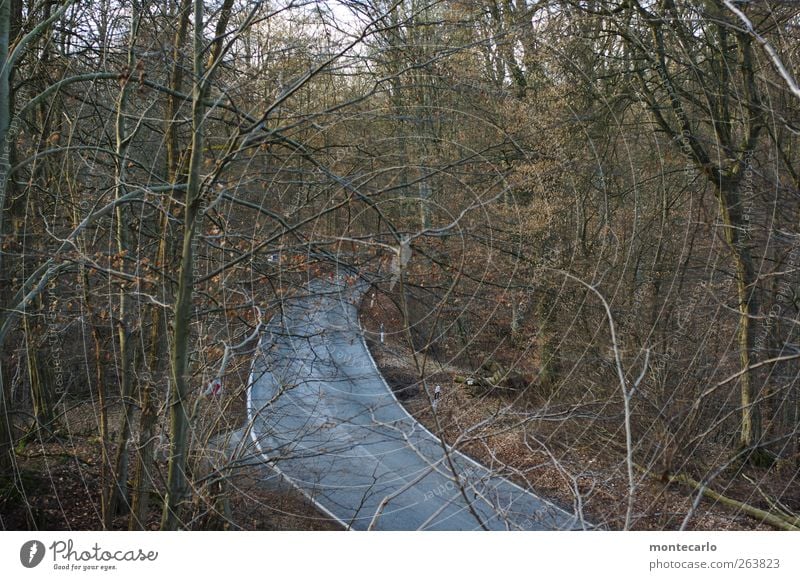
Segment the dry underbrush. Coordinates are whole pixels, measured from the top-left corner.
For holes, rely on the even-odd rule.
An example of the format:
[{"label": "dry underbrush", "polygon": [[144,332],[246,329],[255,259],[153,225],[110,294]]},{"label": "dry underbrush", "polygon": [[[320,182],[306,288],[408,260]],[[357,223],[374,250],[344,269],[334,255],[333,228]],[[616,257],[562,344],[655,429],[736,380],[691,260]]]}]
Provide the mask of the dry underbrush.
[{"label": "dry underbrush", "polygon": [[[388,302],[369,308],[362,304],[362,318],[371,351],[388,382],[410,413],[432,431],[442,433],[448,443],[521,483],[526,484],[538,494],[571,511],[580,509],[588,522],[610,529],[623,529],[627,507],[628,483],[621,416],[605,416],[614,405],[607,402],[600,406],[559,406],[532,392],[521,398],[497,391],[478,395],[463,379],[471,374],[469,369],[438,362],[434,357],[412,352],[401,329],[401,321]],[[697,496],[690,488],[668,481],[667,474],[637,472],[632,528],[640,530],[680,529]],[[687,530],[738,530],[771,529],[751,517],[714,501],[703,499],[687,523]],[[726,480],[725,492],[758,506],[760,498]],[[425,387],[431,393],[437,384],[443,388],[435,419]],[[375,340],[381,321],[387,330],[385,343]],[[425,381],[419,381],[420,368],[424,368]],[[724,450],[707,450],[720,456]]]}]

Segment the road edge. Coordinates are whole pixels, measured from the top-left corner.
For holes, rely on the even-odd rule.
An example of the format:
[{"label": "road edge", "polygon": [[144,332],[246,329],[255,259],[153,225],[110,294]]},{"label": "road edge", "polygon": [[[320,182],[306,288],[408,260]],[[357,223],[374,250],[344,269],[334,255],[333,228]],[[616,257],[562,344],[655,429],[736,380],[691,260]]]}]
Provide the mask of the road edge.
[{"label": "road edge", "polygon": [[[360,337],[368,358],[376,372],[379,376],[385,388],[406,415],[432,437],[441,442],[441,439],[433,433],[420,421],[413,416],[399,400],[378,367],[366,342],[366,334],[361,321],[361,304],[363,304],[363,297],[367,294],[364,292],[356,310],[356,315]],[[506,477],[500,476],[513,486],[522,492],[529,494],[558,511],[573,519],[576,524],[580,524],[582,520],[575,514],[571,514],[561,507],[551,501],[525,489],[514,481]],[[448,445],[448,451],[458,453],[475,466],[492,473],[490,469],[469,455]],[[585,531],[587,527],[593,527],[583,519],[584,526],[581,530]],[[566,530],[555,530],[558,531],[568,531]]]},{"label": "road edge", "polygon": [[267,465],[277,473],[287,482],[313,504],[317,509],[342,526],[345,531],[355,531],[349,524],[334,514],[318,501],[310,494],[294,482],[292,478],[288,477],[268,456],[264,451],[255,432],[255,419],[252,412],[252,390],[255,385],[254,374],[254,367],[262,351],[261,344],[264,334],[260,334],[256,349],[256,355],[253,359],[250,372],[248,376],[247,401],[246,405],[247,409],[248,423],[245,427],[249,431],[251,439],[256,446],[259,453]]}]

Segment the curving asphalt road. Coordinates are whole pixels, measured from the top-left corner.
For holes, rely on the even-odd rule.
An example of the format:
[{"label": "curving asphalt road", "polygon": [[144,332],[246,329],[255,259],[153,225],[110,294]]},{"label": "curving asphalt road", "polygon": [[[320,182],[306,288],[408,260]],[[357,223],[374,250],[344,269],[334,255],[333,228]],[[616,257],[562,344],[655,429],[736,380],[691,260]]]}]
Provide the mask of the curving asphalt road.
[{"label": "curving asphalt road", "polygon": [[579,529],[578,518],[497,475],[463,454],[451,450],[452,470],[439,440],[408,414],[391,393],[367,349],[358,321],[357,302],[367,285],[348,286],[337,280],[313,279],[306,295],[287,300],[282,314],[273,317],[262,336],[252,370],[248,400],[250,437],[268,463],[316,503],[318,507],[351,529],[406,530],[534,530]]}]

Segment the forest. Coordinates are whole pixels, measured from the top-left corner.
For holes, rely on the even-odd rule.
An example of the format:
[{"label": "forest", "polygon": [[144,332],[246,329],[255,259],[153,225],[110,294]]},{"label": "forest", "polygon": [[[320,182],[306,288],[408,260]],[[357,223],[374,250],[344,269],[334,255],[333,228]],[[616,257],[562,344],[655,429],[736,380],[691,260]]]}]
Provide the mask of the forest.
[{"label": "forest", "polygon": [[[571,514],[576,527],[612,530],[800,530],[800,4],[785,0],[0,0],[0,530],[320,530],[425,527],[439,517],[435,498],[451,492],[478,529],[493,529],[473,500],[499,481]],[[354,417],[309,387],[300,369],[326,367],[314,344],[353,350],[336,369],[346,374],[356,356],[385,378],[373,399],[409,414],[399,445],[418,454],[441,480],[424,487],[428,471],[410,473],[403,486],[348,499],[347,518],[330,507],[327,481],[303,470],[328,459],[350,485],[343,457],[366,455],[364,442],[342,436],[342,428],[389,429],[377,406]],[[427,514],[414,524],[391,523],[391,508],[415,488]],[[435,462],[415,438],[422,428],[440,448]],[[330,325],[337,308],[349,315],[346,341]],[[311,453],[304,442],[330,429],[337,434]],[[307,433],[288,422],[302,406]],[[386,463],[378,459],[371,477],[379,484]],[[299,305],[310,306],[302,327]]]}]

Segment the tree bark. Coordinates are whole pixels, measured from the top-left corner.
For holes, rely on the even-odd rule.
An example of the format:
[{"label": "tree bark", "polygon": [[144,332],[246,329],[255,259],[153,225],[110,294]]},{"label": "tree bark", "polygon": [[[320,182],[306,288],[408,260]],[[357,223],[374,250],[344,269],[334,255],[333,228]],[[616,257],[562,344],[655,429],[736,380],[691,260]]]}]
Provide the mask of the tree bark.
[{"label": "tree bark", "polygon": [[[151,473],[154,468],[155,446],[155,427],[157,419],[157,403],[153,382],[161,370],[162,355],[168,351],[166,338],[168,330],[166,314],[160,305],[153,305],[151,319],[149,360],[147,364],[149,371],[143,381],[140,402],[141,413],[140,418],[131,515],[129,530],[145,530],[150,495],[153,485]],[[181,152],[177,129],[176,118],[183,100],[177,96],[183,91],[183,46],[185,42],[191,14],[192,0],[180,0],[177,11],[178,24],[172,49],[173,60],[170,75],[169,88],[171,92],[167,97],[164,125],[166,148],[166,174],[168,183],[177,184],[180,174],[180,158]],[[161,232],[156,253],[156,268],[166,269],[171,262],[174,249],[169,232],[169,217],[173,210],[173,191],[168,195],[157,225],[157,231]]]},{"label": "tree bark", "polygon": [[[177,183],[181,173],[180,162],[182,152],[178,137],[176,118],[183,102],[178,96],[183,90],[183,45],[185,44],[191,12],[191,0],[180,0],[177,16],[178,24],[172,49],[173,60],[170,75],[169,89],[164,120],[165,125],[166,163],[167,181],[172,184]],[[150,349],[151,347],[150,364],[151,372],[158,372],[160,365],[161,355],[166,352],[165,329],[166,325],[165,314],[159,306],[154,306],[151,323]],[[156,254],[156,268],[166,269],[171,261],[174,248],[170,248],[169,217],[173,208],[173,192],[168,196],[159,220],[158,229],[161,233]]]},{"label": "tree bark", "polygon": [[[36,430],[42,427],[46,427],[53,421],[52,398],[49,389],[50,381],[43,380],[48,368],[42,364],[41,356],[42,350],[37,338],[37,327],[31,323],[30,316],[27,312],[23,318],[23,325],[30,391]],[[35,302],[38,309],[42,310],[41,296]]]},{"label": "tree bark", "polygon": [[154,466],[155,444],[155,427],[158,416],[154,398],[154,392],[152,383],[149,376],[142,387],[140,431],[137,449],[137,459],[133,491],[131,514],[129,525],[130,530],[144,530],[147,519],[150,492],[153,488],[151,473]]},{"label": "tree bark", "polygon": [[[188,434],[190,425],[188,367],[190,331],[193,294],[194,246],[196,229],[203,214],[201,202],[201,169],[203,158],[204,136],[205,95],[208,81],[204,76],[203,1],[195,0],[194,11],[192,119],[192,138],[185,203],[185,221],[174,320],[171,358],[171,387],[170,414],[171,434],[167,489],[161,524],[161,530],[175,530],[180,526],[181,520],[180,516],[185,499],[187,484]],[[231,2],[226,0],[222,8],[218,29],[227,26],[227,17],[230,13]],[[211,59],[217,58],[213,49]]]},{"label": "tree bark", "polygon": [[[111,495],[113,491],[110,482],[113,472],[110,456],[110,440],[108,428],[108,406],[106,394],[106,389],[103,379],[103,369],[100,338],[95,320],[95,312],[88,271],[86,268],[82,268],[80,273],[83,298],[91,331],[92,343],[94,352],[95,390],[98,396],[99,416],[99,431],[101,447],[101,464],[100,468],[101,490],[101,515],[104,529],[110,529],[113,517],[111,510]],[[79,215],[74,221],[79,222]]]},{"label": "tree bark", "polygon": [[[759,311],[756,289],[756,275],[750,250],[744,239],[743,233],[745,226],[741,214],[741,205],[738,193],[738,182],[723,182],[716,192],[723,224],[725,241],[730,248],[734,265],[739,318],[737,336],[740,364],[741,369],[748,369],[754,361],[753,356],[755,339],[752,319]],[[741,421],[739,443],[744,448],[757,447],[761,439],[761,424],[757,393],[754,384],[755,371],[749,370],[741,375],[740,389]]]},{"label": "tree bark", "polygon": [[[6,232],[6,213],[5,209],[6,193],[9,170],[9,155],[11,144],[8,138],[11,119],[11,98],[9,78],[11,71],[8,61],[11,21],[11,3],[7,0],[0,2],[0,184],[0,240]],[[6,392],[2,368],[2,354],[0,354],[0,421],[0,472],[5,473],[10,472],[14,460],[13,453],[13,433],[11,420],[8,407],[9,397]],[[2,251],[0,251],[0,280],[5,287],[7,279]],[[0,290],[0,300],[6,301],[6,290]]]},{"label": "tree bark", "polygon": [[[130,282],[120,282],[120,290],[118,320],[116,322],[118,343],[120,356],[119,381],[120,394],[123,410],[118,431],[116,456],[113,477],[113,490],[109,512],[112,514],[127,513],[130,506],[129,488],[128,483],[130,466],[129,447],[136,403],[134,399],[132,357],[133,359],[131,335],[133,323],[131,318],[133,303],[126,286]],[[116,198],[119,199],[127,193],[127,159],[129,147],[132,136],[128,134],[126,117],[131,86],[130,81],[134,66],[134,47],[138,33],[140,18],[139,2],[133,2],[132,7],[132,18],[127,61],[127,75],[123,72],[122,85],[117,103],[115,128],[116,154]],[[128,269],[126,265],[131,248],[125,211],[125,206],[119,204],[116,208],[116,240],[120,271],[126,274]]]}]

